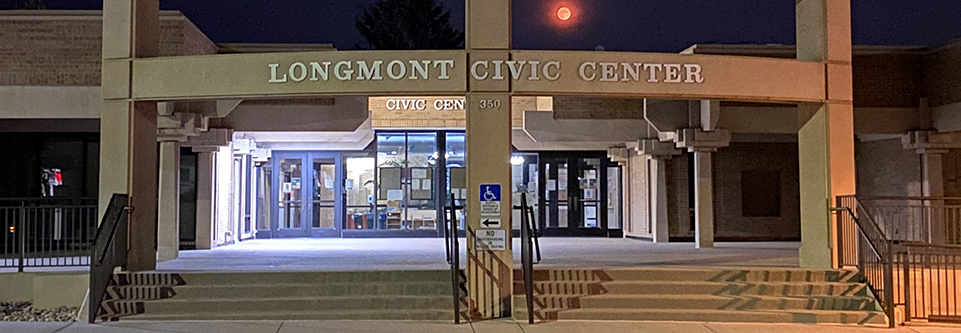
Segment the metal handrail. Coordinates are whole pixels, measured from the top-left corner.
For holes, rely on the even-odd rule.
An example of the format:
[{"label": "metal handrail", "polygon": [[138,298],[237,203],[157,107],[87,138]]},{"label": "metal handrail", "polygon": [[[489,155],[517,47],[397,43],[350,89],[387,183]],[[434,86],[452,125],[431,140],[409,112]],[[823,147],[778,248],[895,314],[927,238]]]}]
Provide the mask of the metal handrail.
[{"label": "metal handrail", "polygon": [[457,209],[463,209],[464,207],[456,205],[455,194],[451,192],[450,197],[450,205],[445,207],[444,224],[446,235],[445,242],[447,249],[447,261],[450,266],[452,287],[452,291],[454,314],[454,324],[460,324],[460,303],[461,299],[460,292],[460,256],[459,251],[460,247],[456,224],[457,218]]},{"label": "metal handrail", "polygon": [[[895,324],[893,271],[893,245],[880,228],[867,213],[863,214],[863,219],[855,212],[860,211],[867,212],[855,196],[840,196],[836,199],[838,207],[831,208],[834,211],[847,212],[857,229],[858,235],[864,238],[867,244],[882,267],[881,286],[875,285],[870,278],[865,278],[868,285],[874,290],[874,294],[878,301],[882,302],[885,313],[888,318],[889,326],[893,328]],[[857,266],[863,278],[865,275],[865,264],[863,257],[859,254]],[[843,198],[852,198],[854,203],[853,208],[843,205]],[[878,295],[877,290],[883,291],[883,295]]]},{"label": "metal handrail", "polygon": [[961,200],[961,197],[942,197],[910,196],[861,196],[857,198],[860,200],[917,200],[921,201],[944,200]]},{"label": "metal handrail", "polygon": [[[528,206],[526,193],[521,193],[521,204],[513,208],[521,210],[521,226],[520,230],[521,242],[521,250],[522,272],[524,281],[527,311],[529,324],[534,324],[534,318],[533,271],[534,260],[533,253],[533,249],[536,236],[536,228],[533,228],[532,223],[533,211],[532,207]],[[540,254],[539,243],[537,246],[537,263],[541,261]]]},{"label": "metal handrail", "polygon": [[94,323],[100,311],[101,303],[112,278],[115,267],[126,267],[127,245],[127,225],[129,216],[133,209],[128,204],[128,196],[124,194],[113,194],[107,209],[97,231],[92,248],[91,260],[88,323]]}]

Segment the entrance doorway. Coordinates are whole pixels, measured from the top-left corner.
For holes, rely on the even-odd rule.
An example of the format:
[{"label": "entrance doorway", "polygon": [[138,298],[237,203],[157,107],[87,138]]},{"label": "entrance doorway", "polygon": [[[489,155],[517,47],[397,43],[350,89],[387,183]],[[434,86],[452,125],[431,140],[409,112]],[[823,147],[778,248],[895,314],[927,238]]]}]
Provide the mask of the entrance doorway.
[{"label": "entrance doorway", "polygon": [[[542,153],[540,157],[540,186],[539,207],[545,208],[539,210],[539,226],[544,236],[620,236],[620,229],[610,228],[609,221],[611,208],[619,213],[619,207],[610,207],[612,203],[609,193],[610,183],[619,181],[619,177],[609,177],[609,173],[617,168],[609,163],[604,153]],[[619,214],[615,214],[613,218],[618,219]]]},{"label": "entrance doorway", "polygon": [[272,162],[272,205],[276,213],[271,215],[271,233],[273,237],[340,237],[341,223],[337,221],[343,221],[343,201],[344,191],[342,181],[345,177],[340,153],[303,152],[274,152]]}]

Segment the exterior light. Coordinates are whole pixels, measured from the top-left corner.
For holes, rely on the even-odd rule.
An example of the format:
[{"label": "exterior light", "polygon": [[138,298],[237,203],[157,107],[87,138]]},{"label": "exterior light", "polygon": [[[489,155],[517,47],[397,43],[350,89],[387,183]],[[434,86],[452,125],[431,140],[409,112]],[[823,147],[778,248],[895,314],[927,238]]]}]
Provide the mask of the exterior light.
[{"label": "exterior light", "polygon": [[558,8],[556,14],[558,19],[562,21],[566,21],[570,19],[572,15],[572,14],[571,10],[567,7],[563,6]]},{"label": "exterior light", "polygon": [[16,229],[15,226],[11,226],[8,228],[10,233],[15,233]]},{"label": "exterior light", "polygon": [[523,156],[515,155],[510,157],[510,163],[513,165],[522,165],[525,161],[524,157]]}]

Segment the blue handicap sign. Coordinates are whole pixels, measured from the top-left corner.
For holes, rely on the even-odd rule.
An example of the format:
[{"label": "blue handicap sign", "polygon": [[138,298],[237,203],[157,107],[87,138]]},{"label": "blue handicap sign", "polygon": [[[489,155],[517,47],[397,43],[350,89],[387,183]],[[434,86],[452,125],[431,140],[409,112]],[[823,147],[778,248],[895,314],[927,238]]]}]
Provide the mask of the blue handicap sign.
[{"label": "blue handicap sign", "polygon": [[480,186],[480,197],[481,201],[501,201],[501,184],[484,184]]}]

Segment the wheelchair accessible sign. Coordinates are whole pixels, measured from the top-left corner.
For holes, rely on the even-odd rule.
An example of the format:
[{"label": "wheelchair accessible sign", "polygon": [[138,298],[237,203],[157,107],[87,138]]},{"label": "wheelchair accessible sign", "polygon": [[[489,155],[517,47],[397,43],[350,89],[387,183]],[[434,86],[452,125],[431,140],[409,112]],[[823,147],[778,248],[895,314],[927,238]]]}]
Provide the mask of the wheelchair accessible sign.
[{"label": "wheelchair accessible sign", "polygon": [[482,184],[480,187],[480,208],[482,216],[500,216],[501,212],[500,202],[501,203],[501,184]]}]

